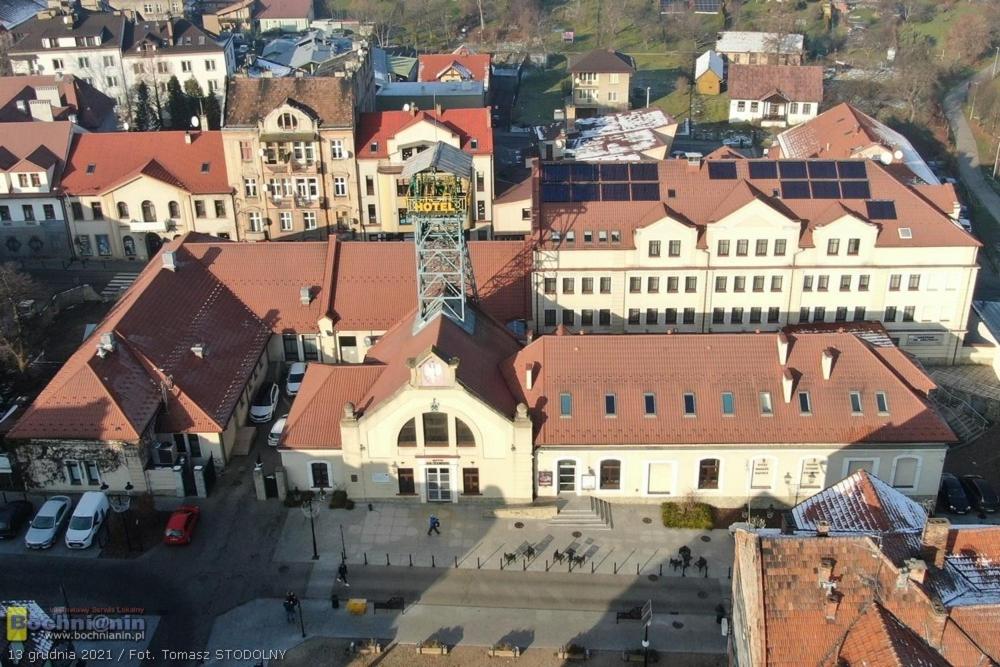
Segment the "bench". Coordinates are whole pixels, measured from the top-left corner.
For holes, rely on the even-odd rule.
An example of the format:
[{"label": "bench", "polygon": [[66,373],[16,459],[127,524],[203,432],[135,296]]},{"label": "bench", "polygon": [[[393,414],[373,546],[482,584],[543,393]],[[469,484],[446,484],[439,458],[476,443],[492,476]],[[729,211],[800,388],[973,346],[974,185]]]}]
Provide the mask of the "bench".
[{"label": "bench", "polygon": [[395,596],[387,599],[388,600],[374,602],[373,607],[373,614],[380,610],[398,610],[405,613],[404,608],[404,598],[400,596]]}]

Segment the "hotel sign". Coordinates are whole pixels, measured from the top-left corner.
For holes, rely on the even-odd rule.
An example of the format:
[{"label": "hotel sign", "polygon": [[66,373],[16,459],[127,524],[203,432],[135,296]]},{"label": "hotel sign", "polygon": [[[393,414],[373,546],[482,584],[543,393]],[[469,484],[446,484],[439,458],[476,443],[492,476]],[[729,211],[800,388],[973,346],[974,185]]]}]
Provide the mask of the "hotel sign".
[{"label": "hotel sign", "polygon": [[456,205],[456,200],[449,198],[416,198],[410,200],[408,208],[410,212],[421,213],[461,213],[463,209]]}]

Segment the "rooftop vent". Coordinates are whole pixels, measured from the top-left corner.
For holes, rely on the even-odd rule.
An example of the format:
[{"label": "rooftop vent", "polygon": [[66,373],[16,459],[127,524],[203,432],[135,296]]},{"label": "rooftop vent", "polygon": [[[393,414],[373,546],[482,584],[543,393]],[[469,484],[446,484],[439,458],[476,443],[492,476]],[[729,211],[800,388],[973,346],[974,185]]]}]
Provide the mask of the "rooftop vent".
[{"label": "rooftop vent", "polygon": [[791,373],[788,369],[784,369],[782,376],[782,385],[784,402],[787,404],[791,401],[794,379]]},{"label": "rooftop vent", "polygon": [[310,305],[312,298],[311,287],[300,287],[300,301],[301,305],[306,306]]},{"label": "rooftop vent", "polygon": [[162,260],[163,268],[176,273],[178,267],[176,253],[175,251],[165,250],[162,254]]},{"label": "rooftop vent", "polygon": [[106,332],[101,334],[97,346],[97,354],[100,358],[104,358],[115,350],[116,346],[116,341],[112,332]]},{"label": "rooftop vent", "polygon": [[[829,521],[824,520],[820,520],[816,522],[816,533],[818,537],[825,537],[829,536],[830,529],[830,525]],[[825,561],[830,559],[824,559]],[[832,564],[831,566],[830,566],[832,571]]]},{"label": "rooftop vent", "polygon": [[777,338],[777,342],[779,358],[779,362],[782,366],[786,365],[788,358],[789,344],[789,340],[787,336],[784,332],[779,332]]},{"label": "rooftop vent", "polygon": [[191,346],[191,350],[194,355],[200,359],[204,358],[206,353],[206,348],[204,343],[197,343]]},{"label": "rooftop vent", "polygon": [[838,609],[843,595],[836,591],[832,591],[826,596],[825,613],[826,621],[831,622],[835,621]]}]

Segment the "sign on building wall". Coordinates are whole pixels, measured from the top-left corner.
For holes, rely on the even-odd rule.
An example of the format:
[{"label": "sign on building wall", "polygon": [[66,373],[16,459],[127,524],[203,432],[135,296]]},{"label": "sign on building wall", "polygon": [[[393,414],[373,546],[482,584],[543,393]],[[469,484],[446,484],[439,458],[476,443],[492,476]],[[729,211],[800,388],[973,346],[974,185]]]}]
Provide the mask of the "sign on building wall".
[{"label": "sign on building wall", "polygon": [[539,470],[537,474],[538,479],[537,484],[540,487],[551,487],[553,483],[553,472],[550,470]]},{"label": "sign on building wall", "polygon": [[823,459],[815,458],[803,460],[800,484],[800,488],[821,488],[825,480],[825,475],[823,469],[824,463]]},{"label": "sign on building wall", "polygon": [[383,484],[392,483],[392,476],[388,473],[381,472],[371,473],[371,478],[374,483]]},{"label": "sign on building wall", "polygon": [[763,458],[754,460],[751,476],[751,489],[770,489],[772,485],[772,478],[773,468],[769,459]]},{"label": "sign on building wall", "polygon": [[596,475],[592,474],[585,474],[580,476],[581,486],[581,490],[587,491],[596,489]]}]

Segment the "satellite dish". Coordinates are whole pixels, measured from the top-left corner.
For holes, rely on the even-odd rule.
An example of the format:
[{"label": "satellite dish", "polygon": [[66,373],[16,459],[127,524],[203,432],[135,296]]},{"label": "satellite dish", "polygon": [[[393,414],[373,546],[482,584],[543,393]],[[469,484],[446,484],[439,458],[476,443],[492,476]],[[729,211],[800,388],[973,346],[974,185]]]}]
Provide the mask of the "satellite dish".
[{"label": "satellite dish", "polygon": [[190,122],[192,128],[198,128],[200,124],[200,119],[195,115],[191,117]]},{"label": "satellite dish", "polygon": [[894,151],[893,156],[896,160],[901,161],[903,160],[904,156],[903,152],[901,150],[897,149],[898,150]]},{"label": "satellite dish", "polygon": [[890,165],[893,160],[893,155],[888,153],[882,153],[880,157],[881,162],[886,165]]},{"label": "satellite dish", "polygon": [[123,128],[125,132],[129,131],[130,127],[130,125],[128,122],[124,122],[123,124]]},{"label": "satellite dish", "polygon": [[407,112],[410,111],[410,105],[411,104],[407,103],[403,105],[402,110]]}]

